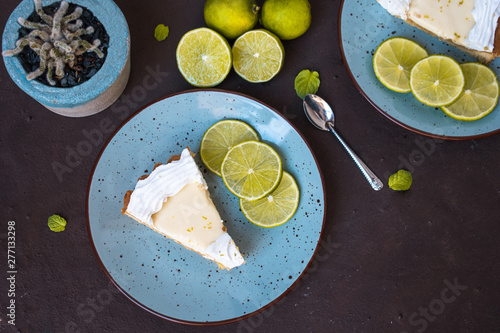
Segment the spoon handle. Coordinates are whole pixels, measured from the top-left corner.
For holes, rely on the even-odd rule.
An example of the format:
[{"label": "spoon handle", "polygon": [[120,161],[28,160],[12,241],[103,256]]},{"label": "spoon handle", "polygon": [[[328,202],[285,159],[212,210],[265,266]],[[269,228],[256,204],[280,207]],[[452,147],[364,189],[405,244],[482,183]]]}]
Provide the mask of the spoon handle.
[{"label": "spoon handle", "polygon": [[335,130],[331,123],[327,123],[328,129],[333,133],[343,146],[349,154],[370,184],[374,190],[378,191],[383,188],[383,184],[381,181],[368,167],[352,150],[340,136]]}]

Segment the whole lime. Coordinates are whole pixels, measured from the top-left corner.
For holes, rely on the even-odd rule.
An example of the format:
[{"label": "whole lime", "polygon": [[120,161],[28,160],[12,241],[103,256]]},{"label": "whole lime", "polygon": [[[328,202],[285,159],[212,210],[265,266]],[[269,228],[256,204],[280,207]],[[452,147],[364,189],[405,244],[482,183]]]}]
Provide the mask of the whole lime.
[{"label": "whole lime", "polygon": [[308,29],[311,23],[311,12],[309,0],[266,0],[262,6],[261,17],[261,23],[265,29],[269,30],[277,35],[280,39],[285,40],[295,39],[305,33]]},{"label": "whole lime", "polygon": [[234,39],[253,28],[258,21],[258,12],[260,8],[256,4],[255,0],[207,0],[204,7],[204,16],[207,26],[217,31],[229,39]]}]

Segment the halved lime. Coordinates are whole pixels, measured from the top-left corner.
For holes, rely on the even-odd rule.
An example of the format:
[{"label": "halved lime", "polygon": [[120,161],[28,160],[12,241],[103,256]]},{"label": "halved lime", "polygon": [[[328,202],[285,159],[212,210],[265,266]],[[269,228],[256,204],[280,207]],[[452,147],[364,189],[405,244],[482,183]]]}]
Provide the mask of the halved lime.
[{"label": "halved lime", "polygon": [[233,55],[233,66],[237,74],[247,81],[256,83],[261,82],[266,82],[270,80],[281,70],[284,60],[284,48],[281,42],[277,36],[266,30],[262,29],[258,29],[247,32],[238,38],[235,42],[232,49]]},{"label": "halved lime", "polygon": [[184,78],[191,84],[198,87],[212,87],[222,82],[226,77],[230,71],[232,63],[232,55],[230,46],[223,36],[211,29],[207,28],[199,28],[187,32],[181,39],[177,47],[176,54],[177,64],[180,71]]},{"label": "halved lime", "polygon": [[439,55],[432,55],[418,62],[411,71],[410,76],[410,86],[413,94],[419,101],[427,105],[435,107],[445,106],[450,104],[457,100],[463,90],[465,82],[464,75],[460,66],[455,60],[447,56]]},{"label": "halved lime", "polygon": [[397,92],[406,93],[411,91],[409,83],[410,71],[417,62],[428,56],[428,52],[424,48],[414,41],[401,37],[393,37],[380,44],[373,57],[373,66],[375,74],[382,84],[388,88]]},{"label": "halved lime", "polygon": [[499,84],[495,73],[488,67],[479,63],[465,63],[460,65],[463,71],[465,78],[465,84],[463,93],[460,96],[452,105],[440,107],[447,115],[455,119],[467,121],[477,120],[489,114],[494,109],[497,104],[499,96]]},{"label": "halved lime", "polygon": [[295,213],[299,204],[299,189],[297,184],[293,177],[288,173],[284,171],[281,181],[276,189],[266,196],[264,198],[252,201],[240,199],[240,207],[243,213],[250,222],[259,226],[269,228],[281,225],[288,221]]},{"label": "halved lime", "polygon": [[257,200],[267,195],[277,187],[282,177],[282,162],[278,154],[268,145],[264,143],[255,141],[248,141],[239,144],[230,149],[223,161],[221,168],[222,177],[227,188],[234,194],[240,198],[248,200]]},{"label": "halved lime", "polygon": [[211,126],[205,133],[201,141],[200,148],[200,156],[202,161],[209,170],[222,177],[221,170],[221,166],[224,159],[229,150],[234,146],[245,141],[259,141],[258,135],[250,125],[238,120],[222,120]]}]

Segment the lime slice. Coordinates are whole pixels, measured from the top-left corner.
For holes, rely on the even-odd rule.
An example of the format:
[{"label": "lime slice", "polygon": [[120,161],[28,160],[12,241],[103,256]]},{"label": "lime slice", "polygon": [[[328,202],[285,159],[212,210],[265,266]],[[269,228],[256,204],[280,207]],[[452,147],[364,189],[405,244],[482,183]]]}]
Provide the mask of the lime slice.
[{"label": "lime slice", "polygon": [[268,195],[261,199],[252,201],[240,199],[240,207],[243,213],[249,221],[258,226],[269,228],[281,225],[288,221],[294,214],[297,209],[299,202],[299,189],[295,180],[290,174],[284,171],[281,181],[276,189]]},{"label": "lime slice", "polygon": [[410,78],[410,86],[413,94],[419,101],[429,106],[438,107],[448,105],[457,100],[463,90],[465,81],[463,72],[458,63],[450,57],[441,55],[432,55],[418,62],[411,71]]},{"label": "lime slice", "polygon": [[222,120],[211,126],[205,133],[201,141],[200,150],[200,156],[202,161],[209,170],[221,177],[221,166],[224,159],[229,150],[234,146],[245,141],[259,141],[259,138],[254,129],[244,122],[236,120]]},{"label": "lime slice", "polygon": [[237,74],[247,81],[255,83],[262,82],[266,82],[272,79],[281,70],[284,60],[284,48],[281,42],[277,36],[263,29],[256,29],[248,32],[239,37],[235,42],[232,49],[233,55],[233,66]]},{"label": "lime slice", "polygon": [[447,115],[455,119],[467,121],[477,120],[489,114],[494,109],[497,104],[499,96],[499,84],[495,73],[488,67],[479,63],[465,63],[460,65],[463,71],[465,78],[465,84],[463,93],[460,96],[452,105],[440,107]]},{"label": "lime slice", "polygon": [[373,57],[373,66],[375,74],[382,84],[388,88],[397,92],[406,93],[411,91],[409,83],[410,71],[417,62],[427,57],[428,53],[424,48],[414,41],[401,37],[394,37],[387,40],[380,44]]},{"label": "lime slice", "polygon": [[275,189],[278,185],[282,176],[282,163],[280,158],[276,152],[267,144],[255,141],[248,141],[239,144],[230,149],[223,161],[221,169],[222,177],[227,188],[234,194],[240,198],[248,200],[257,200],[267,195]]},{"label": "lime slice", "polygon": [[232,61],[232,55],[230,47],[225,38],[216,32],[208,28],[199,28],[187,32],[181,39],[177,47],[176,56],[178,68],[185,79],[191,84],[198,87],[212,87],[222,82],[226,77],[231,69]]}]

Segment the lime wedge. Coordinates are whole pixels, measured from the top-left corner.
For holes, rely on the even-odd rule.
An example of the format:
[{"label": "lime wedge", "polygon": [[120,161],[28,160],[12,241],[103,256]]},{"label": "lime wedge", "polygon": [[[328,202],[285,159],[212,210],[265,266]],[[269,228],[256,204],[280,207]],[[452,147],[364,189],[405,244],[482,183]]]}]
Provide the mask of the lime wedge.
[{"label": "lime wedge", "polygon": [[479,63],[465,63],[460,65],[463,71],[465,78],[465,83],[464,90],[456,102],[450,105],[441,108],[447,115],[455,119],[467,121],[477,120],[489,114],[494,109],[497,104],[499,96],[499,84],[495,73],[488,67]]},{"label": "lime wedge", "polygon": [[266,82],[272,79],[281,70],[284,60],[284,48],[278,37],[268,31],[261,29],[257,29],[248,32],[239,37],[235,42],[232,49],[233,55],[233,66],[237,74],[247,81],[256,83],[261,82]]},{"label": "lime wedge", "polygon": [[200,148],[200,156],[202,161],[209,170],[222,177],[221,170],[221,166],[224,159],[229,150],[234,146],[245,141],[259,141],[259,138],[254,129],[244,122],[236,120],[222,120],[211,126],[205,133],[201,141]]},{"label": "lime wedge", "polygon": [[281,225],[288,221],[294,214],[297,209],[299,202],[299,189],[295,180],[290,174],[284,171],[281,181],[276,189],[262,199],[252,201],[240,199],[240,207],[243,213],[250,222],[259,226],[269,228]]},{"label": "lime wedge", "polygon": [[382,84],[388,88],[397,92],[406,93],[411,91],[409,83],[410,71],[417,62],[428,56],[427,51],[417,43],[411,40],[401,37],[394,37],[387,40],[380,44],[373,57],[373,66],[375,74]]},{"label": "lime wedge", "polygon": [[418,62],[411,71],[410,78],[410,86],[413,94],[419,101],[429,106],[438,107],[448,105],[457,100],[463,90],[465,82],[464,75],[460,66],[455,60],[447,56],[439,55],[432,55]]},{"label": "lime wedge", "polygon": [[177,47],[176,54],[177,63],[179,70],[185,79],[191,84],[198,87],[212,87],[222,82],[226,77],[230,71],[232,63],[232,56],[231,49],[225,38],[216,32],[208,28],[199,28],[187,32],[181,39]]},{"label": "lime wedge", "polygon": [[248,141],[239,144],[230,149],[223,161],[221,171],[223,180],[227,188],[234,194],[240,198],[248,200],[256,200],[264,197],[274,190],[278,185],[282,176],[282,162],[278,154],[268,145],[264,143],[255,141]]}]

